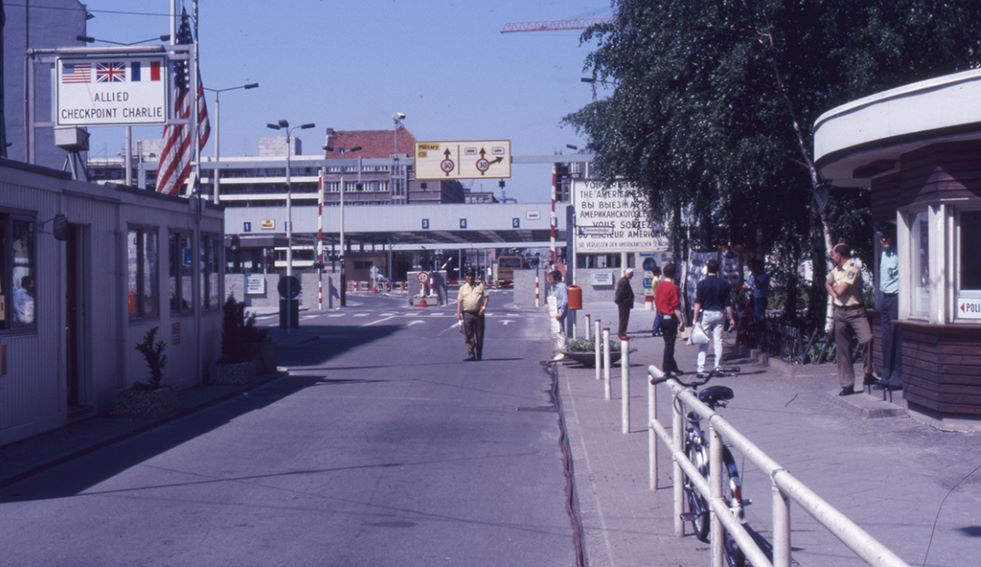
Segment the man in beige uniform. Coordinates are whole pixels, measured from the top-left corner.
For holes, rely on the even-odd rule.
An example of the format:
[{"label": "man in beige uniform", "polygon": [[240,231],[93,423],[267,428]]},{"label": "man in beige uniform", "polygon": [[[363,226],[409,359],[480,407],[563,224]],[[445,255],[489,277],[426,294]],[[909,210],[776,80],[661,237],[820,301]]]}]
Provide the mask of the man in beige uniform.
[{"label": "man in beige uniform", "polygon": [[467,361],[481,360],[485,322],[484,318],[489,301],[487,291],[482,283],[475,283],[475,272],[473,268],[468,268],[465,274],[465,282],[460,286],[456,311],[456,319],[462,321],[468,353]]},{"label": "man in beige uniform", "polygon": [[833,299],[834,309],[834,329],[836,348],[836,358],[841,389],[838,396],[846,396],[854,393],[855,378],[851,352],[851,335],[855,334],[858,339],[858,353],[862,361],[864,373],[864,386],[873,382],[872,367],[871,332],[864,305],[861,269],[862,265],[861,261],[851,257],[850,247],[843,243],[839,243],[832,248],[831,258],[835,266],[827,276],[826,289]]}]

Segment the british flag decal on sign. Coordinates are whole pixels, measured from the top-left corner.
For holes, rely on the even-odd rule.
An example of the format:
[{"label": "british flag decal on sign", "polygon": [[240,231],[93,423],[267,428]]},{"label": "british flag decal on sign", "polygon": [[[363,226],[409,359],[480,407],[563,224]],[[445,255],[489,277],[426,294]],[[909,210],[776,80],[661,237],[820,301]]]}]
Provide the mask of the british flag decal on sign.
[{"label": "british flag decal on sign", "polygon": [[108,62],[106,63],[98,63],[96,70],[96,81],[101,83],[110,82],[124,82],[126,79],[126,68],[124,63],[118,62]]}]

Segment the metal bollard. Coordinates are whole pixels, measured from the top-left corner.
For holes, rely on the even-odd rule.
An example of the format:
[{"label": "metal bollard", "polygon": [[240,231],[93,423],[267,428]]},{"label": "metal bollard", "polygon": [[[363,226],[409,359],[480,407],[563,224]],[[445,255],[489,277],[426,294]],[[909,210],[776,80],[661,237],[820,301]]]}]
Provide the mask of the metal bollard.
[{"label": "metal bollard", "polygon": [[663,378],[664,373],[653,365],[648,366],[649,381],[647,387],[648,397],[648,443],[649,465],[649,490],[656,491],[657,487],[658,453],[657,435],[651,424],[658,421],[657,400],[657,396],[656,387],[651,380]]},{"label": "metal bollard", "polygon": [[604,327],[602,335],[603,339],[603,363],[604,368],[603,372],[604,376],[604,400],[611,400],[610,364],[611,358],[610,354],[609,339],[610,330],[609,327]]},{"label": "metal bollard", "polygon": [[[672,475],[674,510],[674,533],[676,537],[684,537],[684,525],[682,518],[684,511],[684,495],[683,472],[677,459],[673,459]],[[684,430],[683,417],[686,411],[685,403],[674,403],[674,409],[672,419],[672,431],[674,446],[672,450],[676,453],[684,453]]]},{"label": "metal bollard", "polygon": [[535,304],[535,308],[540,308],[540,289],[539,278],[537,275],[535,278],[535,288],[534,292]]},{"label": "metal bollard", "polygon": [[588,341],[590,338],[591,319],[591,315],[587,313],[585,316],[585,320],[584,339]]},{"label": "metal bollard", "polygon": [[620,340],[621,356],[620,360],[621,372],[621,400],[622,433],[627,435],[630,431],[630,416],[629,399],[630,395],[629,378],[629,339],[623,338]]},{"label": "metal bollard", "polygon": [[594,343],[595,351],[595,377],[597,381],[601,380],[602,365],[601,350],[601,321],[597,318],[594,322],[594,335],[595,339]]}]

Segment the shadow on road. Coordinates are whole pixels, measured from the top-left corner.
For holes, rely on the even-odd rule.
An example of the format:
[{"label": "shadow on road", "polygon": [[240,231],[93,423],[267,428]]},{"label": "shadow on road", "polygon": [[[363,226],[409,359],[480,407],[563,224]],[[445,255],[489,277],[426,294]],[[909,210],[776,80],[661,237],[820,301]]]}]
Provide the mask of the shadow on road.
[{"label": "shadow on road", "polygon": [[154,457],[223,426],[241,416],[273,404],[306,388],[331,382],[320,376],[289,376],[272,381],[259,388],[244,392],[232,399],[202,411],[179,418],[131,438],[108,446],[7,487],[0,494],[0,503],[68,497],[78,494],[130,468],[143,464]]},{"label": "shadow on road", "polygon": [[280,366],[297,367],[309,367],[323,364],[344,353],[383,339],[403,328],[397,325],[357,326],[327,325],[314,325],[295,330],[292,335],[287,335],[284,330],[274,329],[269,334],[277,345],[277,361]]}]

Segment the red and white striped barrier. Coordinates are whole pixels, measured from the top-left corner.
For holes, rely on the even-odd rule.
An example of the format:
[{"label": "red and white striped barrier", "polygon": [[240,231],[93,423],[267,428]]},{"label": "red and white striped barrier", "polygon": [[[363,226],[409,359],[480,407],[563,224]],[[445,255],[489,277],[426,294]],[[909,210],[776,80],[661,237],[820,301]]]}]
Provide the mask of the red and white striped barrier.
[{"label": "red and white striped barrier", "polygon": [[539,278],[540,277],[536,276],[535,281],[535,292],[534,296],[535,300],[535,307],[537,308],[541,307],[540,296],[540,287]]}]

